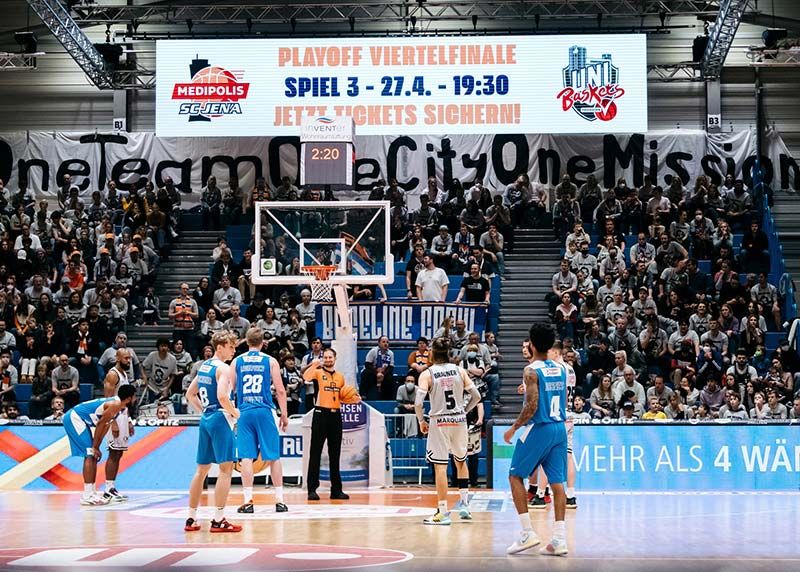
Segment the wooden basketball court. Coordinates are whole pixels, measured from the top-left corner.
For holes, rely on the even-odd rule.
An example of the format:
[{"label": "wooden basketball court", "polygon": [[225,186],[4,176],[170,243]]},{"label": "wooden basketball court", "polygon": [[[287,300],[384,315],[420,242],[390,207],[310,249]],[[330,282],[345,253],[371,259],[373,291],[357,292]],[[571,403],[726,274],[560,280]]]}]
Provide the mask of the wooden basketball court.
[{"label": "wooden basketball court", "polygon": [[[800,494],[587,494],[579,496],[579,509],[567,513],[568,558],[546,558],[535,553],[506,557],[505,550],[518,532],[518,521],[509,497],[503,492],[476,491],[471,499],[474,521],[459,521],[456,515],[451,527],[424,526],[421,520],[433,510],[436,498],[431,487],[367,491],[350,491],[351,501],[339,502],[322,501],[308,504],[302,491],[289,489],[286,498],[290,513],[275,514],[272,495],[264,489],[256,495],[257,509],[254,515],[237,515],[234,507],[243,499],[239,489],[232,492],[227,518],[245,526],[240,534],[210,534],[207,530],[210,508],[199,511],[205,530],[195,533],[182,532],[186,511],[186,492],[133,493],[127,503],[94,508],[80,507],[78,493],[0,493],[0,519],[3,531],[0,567],[4,570],[124,568],[211,570],[230,566],[238,570],[315,570],[368,568],[394,570],[527,570],[534,568],[562,570],[792,570],[800,566]],[[531,512],[536,530],[544,540],[550,536],[552,509]]]}]

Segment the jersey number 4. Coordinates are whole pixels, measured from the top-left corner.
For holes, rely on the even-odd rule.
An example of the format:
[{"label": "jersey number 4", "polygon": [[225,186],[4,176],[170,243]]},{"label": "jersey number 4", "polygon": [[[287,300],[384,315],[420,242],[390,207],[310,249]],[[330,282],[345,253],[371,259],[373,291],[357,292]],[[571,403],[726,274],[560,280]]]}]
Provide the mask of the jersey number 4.
[{"label": "jersey number 4", "polygon": [[550,418],[557,421],[561,421],[561,414],[560,395],[555,395],[551,398],[550,405]]},{"label": "jersey number 4", "polygon": [[244,375],[242,379],[243,383],[243,388],[242,390],[244,394],[260,394],[262,390],[263,380],[263,375]]}]

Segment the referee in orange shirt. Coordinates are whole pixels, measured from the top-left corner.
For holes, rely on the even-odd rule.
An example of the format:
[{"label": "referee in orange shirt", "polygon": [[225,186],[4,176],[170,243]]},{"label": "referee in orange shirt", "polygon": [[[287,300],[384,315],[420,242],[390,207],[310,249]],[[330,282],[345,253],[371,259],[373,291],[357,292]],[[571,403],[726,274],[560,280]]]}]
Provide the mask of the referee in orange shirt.
[{"label": "referee in orange shirt", "polygon": [[336,351],[328,347],[323,352],[321,361],[317,360],[303,374],[304,380],[314,382],[315,403],[312,422],[307,481],[308,500],[315,501],[321,499],[316,491],[319,485],[320,464],[323,445],[327,440],[332,500],[348,500],[349,496],[343,492],[340,471],[340,460],[342,437],[342,421],[340,409],[340,391],[345,385],[344,375],[334,369],[336,358]]}]

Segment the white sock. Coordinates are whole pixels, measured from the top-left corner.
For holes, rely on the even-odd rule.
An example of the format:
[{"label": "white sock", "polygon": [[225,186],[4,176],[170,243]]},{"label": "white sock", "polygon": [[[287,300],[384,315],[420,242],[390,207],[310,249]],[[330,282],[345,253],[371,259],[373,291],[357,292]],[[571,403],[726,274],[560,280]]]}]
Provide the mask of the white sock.
[{"label": "white sock", "polygon": [[224,518],[223,511],[224,513],[224,507],[217,507],[215,511],[214,521],[219,522]]},{"label": "white sock", "polygon": [[465,505],[468,504],[468,489],[459,489],[459,493],[461,502]]},{"label": "white sock", "polygon": [[278,486],[274,487],[275,491],[275,496],[277,504],[278,503],[283,503],[284,501],[283,490],[283,486]]},{"label": "white sock", "polygon": [[244,498],[245,502],[252,502],[253,500],[253,487],[243,487],[244,494]]},{"label": "white sock", "polygon": [[553,529],[553,539],[558,540],[565,541],[566,536],[565,529],[565,521],[555,521]]},{"label": "white sock", "polygon": [[197,508],[191,508],[190,506],[188,513],[188,518],[190,518],[194,520],[197,520]]},{"label": "white sock", "polygon": [[569,498],[574,498],[575,494],[575,489],[571,487],[566,487],[566,497]]},{"label": "white sock", "polygon": [[530,515],[527,511],[526,513],[518,514],[520,524],[523,531],[529,531],[533,530]]},{"label": "white sock", "polygon": [[113,480],[107,480],[106,482],[105,489],[107,493],[110,489],[116,488],[115,487],[115,481]]},{"label": "white sock", "polygon": [[84,488],[83,497],[86,498],[92,496],[94,492],[94,485],[92,484],[84,484]]},{"label": "white sock", "polygon": [[445,501],[438,501],[438,512],[445,514],[448,512],[448,507],[446,499]]}]

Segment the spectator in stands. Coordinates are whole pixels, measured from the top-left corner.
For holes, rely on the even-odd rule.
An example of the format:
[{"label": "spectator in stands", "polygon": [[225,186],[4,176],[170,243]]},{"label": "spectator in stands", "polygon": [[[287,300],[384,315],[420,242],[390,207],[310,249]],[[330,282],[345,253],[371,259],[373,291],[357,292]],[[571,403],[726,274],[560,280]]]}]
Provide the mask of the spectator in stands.
[{"label": "spectator in stands", "polygon": [[725,401],[725,392],[718,386],[718,378],[712,375],[708,377],[705,387],[700,391],[699,402],[707,407],[708,409],[714,417],[718,416],[719,410]]},{"label": "spectator in stands", "polygon": [[361,374],[361,381],[359,389],[359,393],[369,399],[391,400],[395,396],[394,371],[395,361],[394,352],[389,349],[389,340],[387,336],[380,336],[378,344],[369,351],[365,359],[364,368]]},{"label": "spectator in stands", "polygon": [[499,272],[502,276],[505,272],[505,262],[503,249],[504,247],[504,236],[500,234],[496,225],[490,224],[487,231],[481,234],[478,243],[483,250],[482,254]]},{"label": "spectator in stands", "polygon": [[215,230],[219,229],[220,219],[220,209],[222,202],[222,194],[217,185],[216,177],[210,176],[207,180],[206,186],[203,190],[201,196],[201,208],[203,228],[209,228]]},{"label": "spectator in stands", "polygon": [[[301,376],[310,368],[314,367],[317,362],[321,362],[322,355],[325,349],[321,339],[315,336],[311,339],[310,346],[310,351],[304,355],[301,362],[300,371]],[[306,412],[310,410],[314,407],[314,387],[313,383],[304,382],[305,388],[304,395]]]},{"label": "spectator in stands", "polygon": [[613,397],[611,376],[606,374],[601,376],[599,385],[592,390],[589,401],[593,418],[599,419],[616,418],[616,403]]},{"label": "spectator in stands", "polygon": [[558,201],[565,196],[571,200],[575,200],[577,196],[578,190],[577,186],[573,183],[569,174],[565,173],[557,186],[555,187],[554,192],[555,200]]},{"label": "spectator in stands", "polygon": [[296,359],[294,355],[288,351],[281,355],[279,361],[281,364],[281,377],[287,392],[287,416],[296,415],[299,411],[301,389],[304,382],[302,376],[296,366]]},{"label": "spectator in stands", "polygon": [[231,281],[229,276],[226,274],[220,278],[220,287],[213,293],[213,307],[219,317],[224,320],[228,319],[232,314],[232,307],[242,305],[241,294],[238,289],[231,287]]},{"label": "spectator in stands", "polygon": [[211,290],[209,278],[202,276],[192,294],[194,300],[196,301],[201,318],[213,305],[213,295],[215,293]]},{"label": "spectator in stands", "polygon": [[[509,250],[513,249],[514,235],[514,228],[511,221],[511,213],[508,207],[503,204],[502,196],[498,194],[494,196],[492,205],[487,208],[486,213],[486,223],[489,228],[493,225],[497,228],[498,232],[508,244]],[[500,271],[504,273],[504,265]]]},{"label": "spectator in stands", "polygon": [[761,269],[768,273],[770,256],[769,251],[769,241],[765,232],[759,228],[759,223],[754,220],[750,222],[749,229],[744,233],[741,244],[739,254],[739,263],[742,268],[751,269]]},{"label": "spectator in stands", "polygon": [[555,314],[555,321],[559,336],[562,340],[567,337],[572,338],[575,334],[575,330],[578,320],[578,309],[572,301],[570,293],[565,292],[561,298],[561,304],[556,307]]},{"label": "spectator in stands", "polygon": [[566,259],[562,259],[560,263],[560,270],[553,275],[551,282],[552,292],[545,297],[549,304],[549,313],[552,319],[555,315],[555,308],[561,302],[563,294],[568,293],[571,297],[573,294],[577,296],[577,277],[570,269],[569,263]]},{"label": "spectator in stands", "polygon": [[314,332],[315,328],[316,312],[317,303],[311,300],[311,291],[308,289],[303,289],[300,294],[301,302],[294,307],[299,313],[301,318],[305,321],[306,329],[309,332]]},{"label": "spectator in stands", "polygon": [[643,385],[636,380],[636,372],[630,365],[626,365],[623,371],[623,378],[614,385],[613,391],[617,402],[623,397],[623,393],[627,391],[632,391],[636,398],[636,401],[640,404],[646,402],[646,395]]},{"label": "spectator in stands", "polygon": [[424,269],[418,272],[415,284],[418,299],[422,301],[439,302],[446,301],[449,283],[449,279],[445,273],[441,268],[437,268],[433,256],[429,253],[425,253],[423,259]]},{"label": "spectator in stands", "polygon": [[200,345],[206,345],[210,340],[213,334],[224,329],[224,325],[222,321],[218,320],[216,311],[214,308],[210,308],[206,313],[205,319],[200,326],[198,337]]},{"label": "spectator in stands", "polygon": [[240,306],[234,304],[231,308],[231,317],[224,322],[224,328],[237,334],[238,339],[244,341],[245,333],[250,327],[250,321],[240,316]]},{"label": "spectator in stands", "polygon": [[10,332],[6,330],[6,319],[0,319],[0,351],[5,350],[9,348],[16,349],[16,339],[14,335]]},{"label": "spectator in stands", "polygon": [[491,287],[488,279],[480,274],[480,267],[477,262],[470,265],[469,275],[462,280],[461,286],[457,297],[454,303],[458,304],[462,302],[486,304],[488,305],[490,297],[490,291]]},{"label": "spectator in stands", "polygon": [[766,411],[764,414],[764,418],[769,419],[788,419],[788,411],[785,405],[780,402],[780,394],[774,389],[767,390],[767,402]]},{"label": "spectator in stands", "polygon": [[142,364],[147,377],[148,403],[170,399],[172,392],[172,386],[178,371],[176,358],[170,351],[170,341],[164,337],[156,340],[156,350],[149,353]]},{"label": "spectator in stands", "polygon": [[307,349],[308,333],[306,326],[306,321],[302,319],[300,314],[297,309],[293,308],[288,311],[286,318],[286,324],[283,330],[284,341],[289,349],[293,351],[298,358],[306,353]]},{"label": "spectator in stands", "polygon": [[410,352],[408,360],[409,374],[412,374],[417,379],[421,373],[430,367],[430,352],[427,338],[422,337],[417,340],[417,347],[415,351]]},{"label": "spectator in stands", "polygon": [[597,182],[595,175],[591,174],[587,176],[586,182],[579,188],[576,198],[581,208],[581,220],[592,220],[595,211],[599,205],[603,197],[603,190]]},{"label": "spectator in stands", "polygon": [[680,393],[676,392],[670,393],[669,404],[663,409],[667,419],[678,420],[680,421],[692,419],[694,415],[692,408],[687,406],[681,399]]},{"label": "spectator in stands", "polygon": [[226,249],[222,251],[219,258],[212,267],[210,282],[213,289],[218,289],[223,276],[227,276],[231,284],[238,283],[239,276],[242,276],[242,271],[238,264],[232,261],[230,249]]},{"label": "spectator in stands", "polygon": [[512,226],[519,228],[525,225],[529,210],[534,202],[533,193],[528,175],[522,174],[517,177],[515,183],[507,186],[503,194],[503,202],[505,206],[509,208],[511,214]]},{"label": "spectator in stands", "polygon": [[637,234],[642,226],[643,209],[643,205],[636,192],[630,192],[622,203],[622,212],[619,219],[620,229],[627,234]]},{"label": "spectator in stands", "polygon": [[171,301],[168,312],[168,316],[173,325],[172,340],[181,340],[193,344],[192,336],[195,326],[195,322],[199,317],[199,309],[196,300],[191,297],[189,284],[184,282],[180,284],[178,296]]},{"label": "spectator in stands", "polygon": [[793,401],[793,405],[789,413],[789,419],[797,420],[800,419],[800,396],[796,396]]},{"label": "spectator in stands", "polygon": [[412,299],[416,297],[416,280],[419,273],[425,268],[425,264],[424,260],[425,256],[425,252],[424,248],[421,244],[414,246],[411,257],[406,266],[406,272],[405,270],[407,294],[408,299]]},{"label": "spectator in stands", "polygon": [[656,395],[648,399],[648,409],[641,417],[642,420],[665,420],[667,417],[663,410],[663,407]]},{"label": "spectator in stands", "polygon": [[767,274],[761,271],[758,276],[758,283],[750,289],[751,300],[759,305],[761,315],[767,316],[771,316],[775,329],[780,329],[782,324],[781,313],[777,288],[773,285],[768,283]]},{"label": "spectator in stands", "polygon": [[[397,406],[394,413],[410,416],[414,413],[414,407],[417,392],[416,379],[410,372],[406,377],[404,383],[399,386],[396,393]],[[416,416],[403,419],[403,429],[401,432],[399,427],[395,426],[395,434],[406,437],[412,437],[418,435]]]},{"label": "spectator in stands", "polygon": [[736,180],[732,191],[726,195],[726,219],[733,229],[741,229],[746,228],[750,221],[754,203],[752,197],[744,188],[744,184],[742,180]]},{"label": "spectator in stands", "polygon": [[580,220],[580,207],[576,201],[570,198],[569,194],[563,194],[554,204],[552,213],[554,230],[556,239],[560,241],[564,241],[567,235],[574,225],[576,220]]},{"label": "spectator in stands", "polygon": [[432,238],[431,247],[431,253],[434,257],[437,267],[441,268],[446,271],[450,268],[450,263],[453,251],[453,240],[446,225],[439,226],[439,234]]},{"label": "spectator in stands", "polygon": [[79,384],[79,373],[77,369],[70,364],[70,360],[67,355],[63,354],[59,357],[59,365],[53,369],[51,376],[51,390],[54,396],[62,398],[67,410],[71,408],[80,401]]}]

